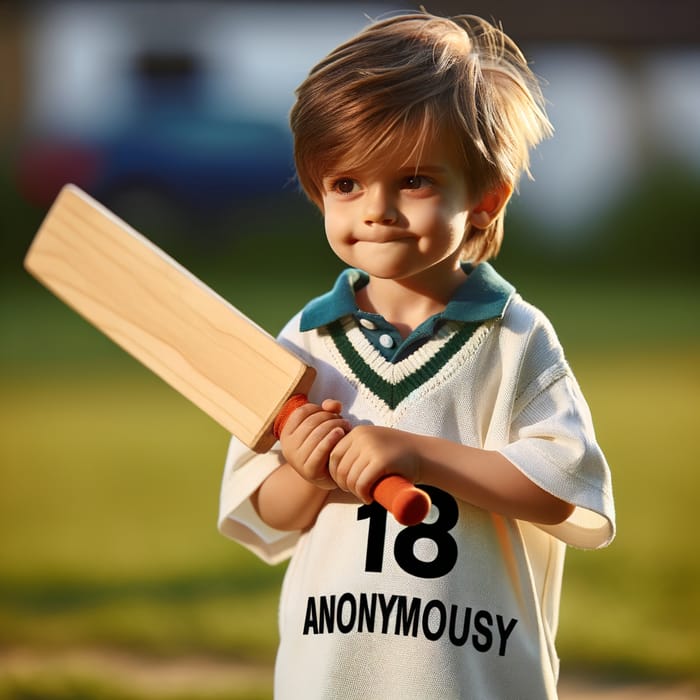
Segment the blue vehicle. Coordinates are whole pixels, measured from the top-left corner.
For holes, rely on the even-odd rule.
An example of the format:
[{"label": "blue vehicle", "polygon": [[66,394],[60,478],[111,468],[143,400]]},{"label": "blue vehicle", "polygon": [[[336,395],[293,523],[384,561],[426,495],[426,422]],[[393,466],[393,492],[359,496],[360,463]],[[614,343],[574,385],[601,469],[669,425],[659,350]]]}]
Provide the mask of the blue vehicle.
[{"label": "blue vehicle", "polygon": [[[135,55],[108,74],[115,76],[107,104],[114,103],[115,110],[104,112],[101,120],[92,116],[87,124],[46,122],[40,131],[29,133],[18,155],[18,182],[25,198],[41,207],[48,207],[66,181],[75,183],[137,227],[152,223],[160,227],[179,227],[188,222],[200,230],[215,217],[257,197],[282,194],[288,188],[294,172],[290,134],[282,125],[217,112],[207,98],[205,65],[201,57],[188,51],[164,52],[144,51]],[[115,109],[120,103],[118,84],[125,92],[128,109]],[[91,96],[88,84],[84,88],[86,97]]]},{"label": "blue vehicle", "polygon": [[127,218],[130,212],[124,211],[137,202],[171,208],[182,214],[205,218],[253,198],[289,192],[294,172],[290,137],[282,128],[260,122],[161,114],[151,116],[113,133],[81,138],[58,135],[36,137],[26,140],[18,155],[18,178],[21,192],[28,200],[41,207],[48,206],[64,183],[73,182]]}]

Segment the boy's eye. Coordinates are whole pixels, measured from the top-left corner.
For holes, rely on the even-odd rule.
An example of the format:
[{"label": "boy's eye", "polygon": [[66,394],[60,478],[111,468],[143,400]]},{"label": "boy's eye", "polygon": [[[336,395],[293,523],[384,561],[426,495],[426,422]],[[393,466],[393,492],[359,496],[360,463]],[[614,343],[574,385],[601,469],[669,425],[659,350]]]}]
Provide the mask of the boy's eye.
[{"label": "boy's eye", "polygon": [[353,179],[349,178],[342,178],[335,181],[333,185],[332,189],[342,194],[349,194],[355,191],[357,184]]},{"label": "boy's eye", "polygon": [[402,185],[404,189],[419,189],[427,186],[430,184],[428,180],[424,176],[420,175],[412,175],[404,178]]}]

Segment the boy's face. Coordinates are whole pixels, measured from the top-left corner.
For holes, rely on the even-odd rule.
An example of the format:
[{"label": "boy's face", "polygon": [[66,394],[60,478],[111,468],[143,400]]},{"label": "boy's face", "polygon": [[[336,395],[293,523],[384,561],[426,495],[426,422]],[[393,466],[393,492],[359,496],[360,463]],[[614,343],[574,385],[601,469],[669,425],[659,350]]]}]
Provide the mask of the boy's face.
[{"label": "boy's face", "polygon": [[322,201],[327,238],[334,252],[348,265],[362,269],[372,277],[407,281],[411,277],[427,280],[434,274],[436,280],[459,270],[459,263],[471,201],[460,162],[449,140],[428,139],[421,152],[411,156],[412,146],[384,154],[371,167],[345,171],[341,163],[337,171],[326,174],[322,180]]}]

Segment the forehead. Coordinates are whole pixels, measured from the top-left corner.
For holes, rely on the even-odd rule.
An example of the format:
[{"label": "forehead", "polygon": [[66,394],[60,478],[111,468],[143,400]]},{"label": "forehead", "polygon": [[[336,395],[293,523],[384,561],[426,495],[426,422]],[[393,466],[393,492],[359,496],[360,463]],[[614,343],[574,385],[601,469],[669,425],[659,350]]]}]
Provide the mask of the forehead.
[{"label": "forehead", "polygon": [[423,168],[427,167],[445,170],[462,170],[463,162],[455,145],[455,140],[443,130],[431,130],[421,134],[409,128],[404,128],[393,132],[369,149],[366,144],[358,144],[341,155],[336,162],[329,166],[335,175],[339,171],[376,173],[386,169],[397,170]]}]

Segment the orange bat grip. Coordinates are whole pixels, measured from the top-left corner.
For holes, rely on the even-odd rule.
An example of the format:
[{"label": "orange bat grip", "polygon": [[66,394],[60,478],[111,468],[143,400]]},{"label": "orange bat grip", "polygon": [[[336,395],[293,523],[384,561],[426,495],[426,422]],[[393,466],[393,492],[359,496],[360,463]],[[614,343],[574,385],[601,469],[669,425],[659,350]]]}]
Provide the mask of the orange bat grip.
[{"label": "orange bat grip", "polygon": [[[389,475],[379,480],[373,488],[372,498],[389,511],[399,523],[406,526],[415,525],[423,521],[428,514],[431,506],[430,496],[424,491],[414,486],[410,481],[399,475]],[[274,422],[273,429],[274,434],[278,439],[287,420],[295,409],[307,403],[307,397],[302,394],[295,394],[284,405]]]}]

